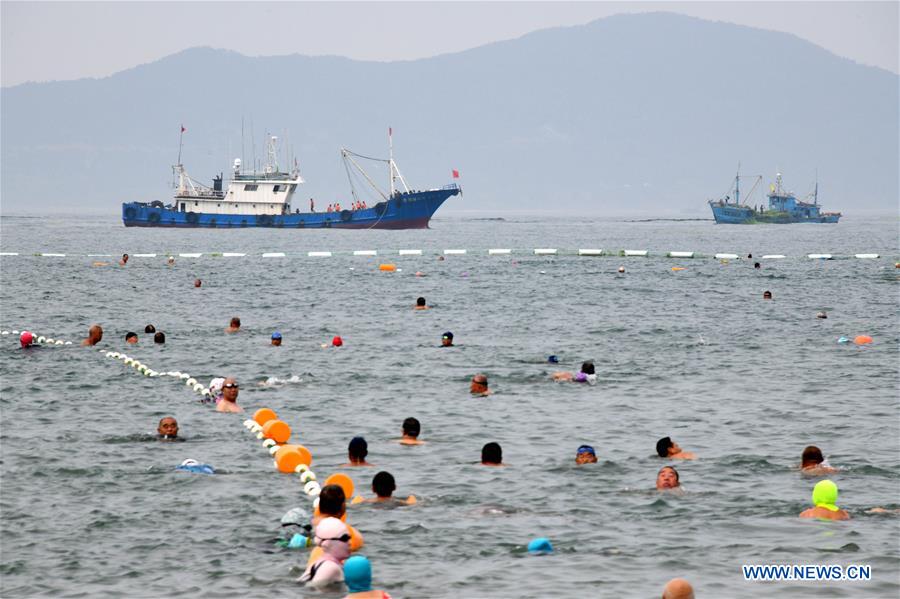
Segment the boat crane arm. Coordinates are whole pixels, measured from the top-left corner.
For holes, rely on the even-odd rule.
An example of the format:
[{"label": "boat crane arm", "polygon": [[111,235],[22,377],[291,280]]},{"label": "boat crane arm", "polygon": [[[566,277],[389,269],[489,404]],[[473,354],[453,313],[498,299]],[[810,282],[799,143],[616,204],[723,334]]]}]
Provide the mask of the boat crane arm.
[{"label": "boat crane arm", "polygon": [[345,163],[345,168],[347,171],[350,182],[352,192],[355,198],[356,196],[355,188],[353,187],[353,183],[349,176],[349,169],[347,166],[348,162],[357,169],[373,188],[381,195],[384,200],[389,200],[388,196],[382,191],[362,168],[352,157],[357,157],[378,162],[382,162],[389,163],[389,160],[379,159],[357,154],[344,148],[341,148],[341,153]]}]

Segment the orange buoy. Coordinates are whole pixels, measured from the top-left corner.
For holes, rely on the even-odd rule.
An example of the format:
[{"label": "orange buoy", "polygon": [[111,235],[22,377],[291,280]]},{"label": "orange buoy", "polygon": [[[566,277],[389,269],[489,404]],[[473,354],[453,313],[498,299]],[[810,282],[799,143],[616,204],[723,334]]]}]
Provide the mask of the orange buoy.
[{"label": "orange buoy", "polygon": [[854,344],[860,345],[869,344],[873,342],[873,337],[866,335],[859,335],[854,338]]},{"label": "orange buoy", "polygon": [[364,544],[364,539],[360,532],[351,525],[347,524],[348,532],[350,536],[349,546],[351,551],[355,552],[362,548]]},{"label": "orange buoy", "polygon": [[291,433],[290,425],[278,419],[270,419],[263,425],[262,432],[263,436],[268,439],[271,439],[279,444],[284,444],[289,440]]},{"label": "orange buoy", "polygon": [[279,472],[289,474],[294,473],[296,468],[302,461],[302,456],[296,449],[294,446],[284,446],[279,448],[275,455],[275,462]]},{"label": "orange buoy", "polygon": [[343,473],[335,473],[327,478],[323,486],[326,486],[330,484],[335,484],[339,486],[343,489],[345,496],[348,500],[353,497],[354,488],[354,484],[351,478],[347,475]]},{"label": "orange buoy", "polygon": [[396,265],[394,264],[387,263],[383,264],[379,264],[379,270],[382,271],[386,271],[391,272],[396,271]]},{"label": "orange buoy", "polygon": [[673,271],[680,271],[685,270],[685,267],[676,267],[678,266],[670,268]]},{"label": "orange buoy", "polygon": [[263,426],[270,420],[277,419],[277,415],[274,411],[268,408],[262,408],[257,410],[254,414],[253,418],[259,425]]}]

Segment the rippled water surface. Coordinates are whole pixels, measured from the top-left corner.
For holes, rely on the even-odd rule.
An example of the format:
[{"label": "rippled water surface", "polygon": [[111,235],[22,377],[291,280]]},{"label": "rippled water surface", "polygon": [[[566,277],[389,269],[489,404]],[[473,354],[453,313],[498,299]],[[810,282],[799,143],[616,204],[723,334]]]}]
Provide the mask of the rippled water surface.
[{"label": "rippled water surface", "polygon": [[[308,592],[294,583],[307,554],[275,547],[281,514],[295,505],[310,506],[297,477],[277,473],[268,454],[234,415],[217,413],[172,378],[147,378],[96,351],[76,347],[92,322],[104,326],[103,350],[126,351],[156,370],[187,372],[202,381],[231,374],[241,382],[239,404],[249,411],[271,406],[311,451],[319,479],[341,470],[350,437],[365,435],[374,469],[352,470],[357,489],[368,495],[372,475],[382,468],[395,474],[399,495],[416,494],[421,503],[405,508],[350,507],[349,521],[363,532],[378,586],[396,597],[657,597],[667,579],[681,575],[694,583],[698,597],[896,597],[900,592],[900,516],[866,514],[871,507],[900,508],[900,400],[898,396],[898,219],[854,218],[835,225],[717,226],[710,222],[567,221],[526,218],[489,221],[443,218],[424,231],[165,230],[126,229],[113,219],[3,217],[0,228],[3,256],[0,326],[76,341],[76,345],[20,350],[12,334],[1,339],[2,373],[0,594],[4,597],[341,596]],[[852,521],[826,523],[799,519],[815,482],[795,471],[800,453],[807,444],[818,444],[841,473],[834,476]],[[741,564],[871,564],[870,582],[745,582]],[[656,439],[669,435],[699,459],[677,464],[686,493],[678,498],[654,492]],[[660,256],[670,250],[788,255],[754,271],[751,260],[675,259]],[[650,258],[533,256],[533,248],[649,249]],[[550,382],[554,369],[576,370],[584,359],[595,360],[600,383],[593,387]],[[407,415],[420,419],[426,446],[404,447],[394,442]],[[153,441],[158,419],[177,416],[185,443]],[[507,468],[476,466],[483,443],[500,442]],[[467,381],[476,372],[486,372],[496,393],[488,398],[471,398]],[[549,536],[557,550],[551,556],[528,556],[523,547],[535,536]],[[808,260],[806,253],[880,253],[878,260]],[[212,477],[173,471],[187,457],[214,465]],[[599,464],[575,467],[574,450],[583,442],[596,447]],[[156,258],[133,258],[127,267],[90,265],[122,253],[159,253]],[[872,335],[870,347],[836,343],[839,336]],[[141,332],[149,322],[168,335],[162,347]],[[181,252],[205,253],[167,267],[164,255]],[[244,321],[241,333],[228,336],[222,330],[235,314]],[[458,346],[439,349],[440,335],[452,330]],[[416,296],[426,296],[432,310],[412,311]],[[340,350],[319,347],[336,334],[344,338]],[[282,348],[267,345],[274,329],[285,335]],[[259,382],[294,377],[300,382],[266,387]],[[445,249],[469,249],[469,254],[436,259]],[[124,345],[126,331],[139,332],[139,346]],[[351,250],[379,249],[379,257],[351,256]],[[510,256],[487,256],[487,248],[512,248]],[[396,256],[397,249],[423,249],[423,256]],[[402,270],[380,273],[377,265],[389,260]],[[306,251],[334,251],[331,258],[307,258]],[[261,252],[286,252],[286,258],[260,258]],[[245,257],[210,256],[215,252],[248,253]]]}]

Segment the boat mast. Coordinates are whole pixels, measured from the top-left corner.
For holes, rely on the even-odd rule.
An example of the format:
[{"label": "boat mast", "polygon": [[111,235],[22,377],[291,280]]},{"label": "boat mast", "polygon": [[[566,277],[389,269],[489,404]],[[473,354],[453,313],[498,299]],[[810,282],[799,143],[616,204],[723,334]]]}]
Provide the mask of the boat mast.
[{"label": "boat mast", "polygon": [[817,205],[817,201],[818,183],[817,168],[816,170],[816,178],[814,192],[814,205]]},{"label": "boat mast", "polygon": [[393,198],[395,193],[395,188],[394,183],[395,179],[394,170],[393,150],[392,141],[392,129],[393,128],[389,127],[389,159],[390,181],[390,197]]},{"label": "boat mast", "polygon": [[740,191],[739,187],[740,171],[740,164],[739,162],[735,180],[735,205],[740,204]]}]

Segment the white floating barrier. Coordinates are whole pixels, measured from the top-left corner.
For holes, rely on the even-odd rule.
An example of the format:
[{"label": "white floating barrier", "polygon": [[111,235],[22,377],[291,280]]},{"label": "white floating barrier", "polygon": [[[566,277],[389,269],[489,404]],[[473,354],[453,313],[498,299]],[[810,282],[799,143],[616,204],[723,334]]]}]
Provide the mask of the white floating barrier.
[{"label": "white floating barrier", "polygon": [[375,250],[357,250],[353,252],[354,257],[355,256],[377,256],[377,251]]},{"label": "white floating barrier", "polygon": [[467,250],[463,249],[445,249],[443,253],[446,255],[463,255],[467,253]]},{"label": "white floating barrier", "polygon": [[622,255],[629,257],[645,257],[649,254],[647,250],[623,250]]},{"label": "white floating barrier", "polygon": [[87,257],[111,257],[114,255],[108,254],[88,254]]},{"label": "white floating barrier", "polygon": [[726,253],[718,253],[713,257],[720,260],[725,259],[737,260],[740,257],[736,254]]},{"label": "white floating barrier", "polygon": [[179,257],[188,258],[198,258],[202,256],[202,253],[178,253]]},{"label": "white floating barrier", "polygon": [[488,252],[489,255],[506,255],[511,254],[511,249],[489,249]]},{"label": "white floating barrier", "polygon": [[855,254],[855,258],[860,259],[876,259],[880,257],[879,254]]},{"label": "white floating barrier", "polygon": [[557,255],[557,249],[549,248],[537,248],[533,250],[534,255]]},{"label": "white floating barrier", "polygon": [[285,257],[285,253],[281,252],[268,252],[262,254],[263,259],[264,258],[281,258]]},{"label": "white floating barrier", "polygon": [[766,255],[762,256],[762,259],[783,259],[787,256],[783,255],[775,254],[777,255]]},{"label": "white floating barrier", "polygon": [[600,256],[604,253],[602,249],[578,249],[578,255],[583,256]]},{"label": "white floating barrier", "polygon": [[66,254],[62,253],[41,253],[40,255],[44,257],[66,257]]},{"label": "white floating barrier", "polygon": [[137,254],[132,254],[131,256],[133,257],[146,258],[152,258],[157,257],[157,253],[141,253]]},{"label": "white floating barrier", "polygon": [[399,250],[399,255],[403,256],[404,255],[422,255],[422,250],[420,249],[403,249]]},{"label": "white floating barrier", "polygon": [[310,257],[330,257],[332,256],[332,252],[328,251],[310,251],[307,253],[309,258]]},{"label": "white floating barrier", "polygon": [[808,254],[808,258],[811,259],[832,259],[832,255],[830,254]]},{"label": "white floating barrier", "polygon": [[667,253],[667,257],[678,258],[694,258],[694,252],[682,251],[671,251]]},{"label": "white floating barrier", "polygon": [[18,256],[19,254],[20,253],[14,252],[0,252],[0,256]]},{"label": "white floating barrier", "polygon": [[225,252],[221,254],[224,257],[242,257],[246,256],[246,253]]}]

